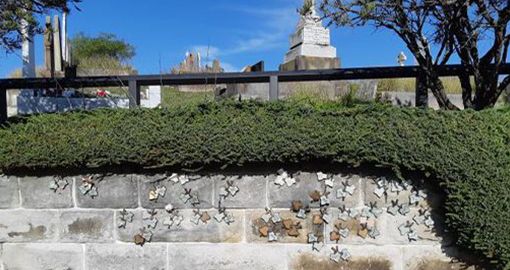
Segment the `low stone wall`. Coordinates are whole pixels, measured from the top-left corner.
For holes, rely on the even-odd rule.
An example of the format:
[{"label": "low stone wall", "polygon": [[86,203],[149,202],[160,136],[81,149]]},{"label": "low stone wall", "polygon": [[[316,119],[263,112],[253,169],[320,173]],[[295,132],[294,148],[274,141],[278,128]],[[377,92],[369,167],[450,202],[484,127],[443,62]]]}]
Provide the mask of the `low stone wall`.
[{"label": "low stone wall", "polygon": [[415,187],[423,187],[417,191],[410,182],[399,183],[383,177],[302,172],[291,174],[280,170],[279,173],[190,175],[100,175],[65,177],[26,177],[4,176],[0,178],[0,269],[286,269],[457,269],[461,266],[450,262],[458,253],[441,229],[441,222],[434,209],[441,201],[441,196],[415,180]]}]

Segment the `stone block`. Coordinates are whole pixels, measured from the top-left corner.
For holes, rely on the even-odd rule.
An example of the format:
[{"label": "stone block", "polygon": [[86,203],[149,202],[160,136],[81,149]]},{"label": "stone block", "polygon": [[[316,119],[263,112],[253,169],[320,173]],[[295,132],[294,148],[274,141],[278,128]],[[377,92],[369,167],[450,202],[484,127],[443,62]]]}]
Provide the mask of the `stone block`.
[{"label": "stone block", "polygon": [[284,220],[290,219],[294,224],[299,221],[302,229],[298,229],[299,234],[297,237],[289,236],[289,232],[283,227],[283,222],[275,223],[270,220],[267,224],[262,218],[262,216],[267,213],[263,210],[255,210],[246,212],[246,239],[248,242],[265,243],[269,243],[269,238],[262,236],[259,230],[267,225],[269,232],[274,232],[278,239],[274,243],[308,243],[308,234],[313,233],[322,241],[324,234],[324,225],[314,225],[312,220],[314,215],[319,213],[319,211],[315,210],[308,213],[306,219],[300,219],[296,217],[296,214],[290,211],[273,211],[274,214],[278,213],[283,221]]},{"label": "stone block", "polygon": [[395,246],[354,245],[338,245],[339,250],[345,249],[351,254],[349,261],[334,262],[329,258],[332,253],[332,248],[336,248],[337,245],[326,245],[320,252],[312,251],[311,245],[287,245],[288,255],[288,269],[338,269],[361,270],[403,270],[401,261],[402,253],[399,247]]},{"label": "stone block", "polygon": [[441,247],[441,245],[426,245],[422,246],[408,246],[402,248],[403,254],[403,261],[404,269],[415,270],[459,270],[463,269],[468,270],[475,270],[475,267],[462,262],[452,262],[454,261],[458,261],[460,253],[455,249]]},{"label": "stone block", "polygon": [[0,209],[17,208],[20,206],[20,201],[19,192],[18,181],[17,177],[7,176],[0,176]]},{"label": "stone block", "polygon": [[76,186],[75,190],[77,202],[77,206],[81,208],[112,208],[116,209],[129,208],[137,208],[139,200],[138,197],[138,177],[133,175],[116,175],[114,176],[107,176],[96,184],[98,192],[98,196],[93,198],[87,195],[83,195],[78,189],[81,183],[81,177],[76,177]]},{"label": "stone block", "polygon": [[[141,186],[140,190],[141,202],[143,208],[151,209],[156,208],[163,208],[170,203],[175,207],[181,209],[195,209],[190,203],[184,203],[180,197],[185,191],[185,189],[191,189],[192,193],[198,192],[198,195],[200,202],[199,208],[213,208],[216,203],[213,199],[214,177],[202,176],[190,176],[190,181],[183,185],[168,180],[154,181],[158,179],[162,179],[161,175],[152,177],[140,176],[140,182]],[[162,186],[166,187],[166,193],[164,197],[160,197],[154,201],[149,201],[149,192],[155,189],[156,186]]]},{"label": "stone block", "polygon": [[261,270],[274,270],[287,269],[286,250],[284,246],[269,245],[241,244],[219,244],[215,245],[193,244],[169,244],[169,252],[170,270],[220,269],[225,270],[236,270],[240,269]]},{"label": "stone block", "polygon": [[[349,229],[349,234],[347,238],[342,237],[338,244],[342,245],[347,244],[359,244],[368,245],[372,244],[379,245],[385,244],[387,235],[385,235],[386,229],[386,216],[383,214],[377,218],[373,217],[368,218],[358,217],[349,219],[345,221],[338,218],[340,211],[339,209],[329,209],[334,220],[329,224],[325,225],[325,233],[326,243],[333,244],[337,242],[331,240],[330,235],[333,231],[339,232],[339,229]],[[380,234],[377,237],[373,238],[366,234],[361,224],[367,224],[370,228],[375,227]],[[355,208],[361,213],[361,208]]]},{"label": "stone block", "polygon": [[99,211],[92,210],[88,211],[65,211],[61,213],[60,218],[59,230],[60,232],[60,241],[63,242],[84,243],[91,242],[95,243],[97,242],[101,243],[114,241],[114,228],[113,211],[103,210]]},{"label": "stone block", "polygon": [[[155,229],[150,229],[153,233],[152,242],[204,242],[217,243],[221,242],[234,243],[242,242],[244,231],[244,211],[238,210],[227,210],[227,212],[234,215],[235,222],[229,225],[223,222],[219,223],[213,218],[217,214],[217,210],[206,210],[211,218],[206,224],[200,221],[198,226],[190,221],[194,214],[193,210],[180,210],[178,214],[183,216],[183,220],[180,226],[174,226],[169,227],[163,224],[165,218],[170,215],[163,209],[158,209],[155,217],[158,221]],[[117,228],[117,240],[125,242],[133,242],[133,237],[141,231],[146,225],[143,220],[144,210],[133,210],[134,217],[132,223],[127,223],[125,228]],[[117,212],[117,216],[120,214]]]},{"label": "stone block", "polygon": [[57,238],[58,228],[58,215],[57,211],[51,210],[2,210],[0,213],[0,242],[14,243],[27,242],[49,242],[53,241]]},{"label": "stone block", "polygon": [[66,178],[68,185],[63,189],[59,189],[56,191],[50,189],[49,184],[55,180],[56,177],[50,176],[48,177],[24,177],[19,179],[22,202],[22,206],[25,208],[40,209],[70,208],[74,206],[72,197],[73,183],[73,178]]},{"label": "stone block", "polygon": [[[378,187],[376,183],[376,178],[362,178],[362,182],[364,193],[364,204],[368,205],[375,202],[378,207],[388,207],[392,205],[392,201],[396,200],[400,203],[409,203],[410,199],[409,198],[411,194],[411,186],[406,190],[399,192],[391,192],[391,189],[387,190],[387,195],[380,196],[380,198],[374,193]],[[395,179],[391,181],[396,181]]]},{"label": "stone block", "polygon": [[0,269],[12,270],[19,269],[41,270],[56,269],[61,269],[84,270],[83,265],[83,250],[81,245],[75,244],[5,244],[3,247],[3,251],[0,256],[0,261],[3,265],[0,264]]},{"label": "stone block", "polygon": [[153,270],[165,270],[167,266],[167,247],[163,244],[147,244],[142,247],[131,244],[88,244],[86,247],[86,253],[85,253],[87,269],[90,270],[117,269],[129,269],[136,270],[140,269]]},{"label": "stone block", "polygon": [[221,191],[228,187],[227,181],[232,181],[234,186],[239,188],[239,190],[235,196],[229,194],[222,202],[222,207],[231,208],[242,208],[247,209],[266,208],[267,178],[263,176],[248,176],[236,177],[230,176],[232,177],[216,177],[215,182],[215,200],[219,199],[219,195]]},{"label": "stone block", "polygon": [[279,70],[282,71],[310,70],[323,69],[335,69],[341,67],[340,59],[338,58],[313,57],[308,56],[297,56],[295,60],[292,60],[284,64],[280,65]]},{"label": "stone block", "polygon": [[[405,244],[409,245],[424,244],[436,244],[441,243],[444,245],[450,245],[452,241],[451,237],[443,234],[442,231],[443,225],[437,223],[437,218],[433,218],[436,223],[431,229],[422,224],[418,225],[412,221],[414,217],[419,215],[419,210],[415,208],[411,208],[411,212],[405,216],[403,216],[400,214],[393,216],[387,213],[383,214],[386,216],[387,222],[386,230],[385,234],[387,238],[388,243],[395,244]],[[409,241],[408,235],[401,235],[399,228],[402,224],[406,224],[408,222],[412,222],[413,224],[411,228],[415,231],[418,237],[418,241]]]},{"label": "stone block", "polygon": [[289,187],[287,185],[281,186],[275,184],[274,182],[276,175],[269,176],[268,189],[269,206],[272,208],[283,208],[290,209],[292,201],[297,200],[301,200],[303,203],[308,204],[312,207],[319,207],[319,203],[310,203],[310,198],[309,193],[316,190],[323,192],[324,188],[322,183],[318,181],[316,173],[310,173],[304,172],[295,175],[296,182],[293,186]]},{"label": "stone block", "polygon": [[[337,174],[333,176],[334,182],[333,188],[328,189],[331,193],[328,197],[330,200],[330,207],[337,208],[343,206],[350,208],[355,207],[359,207],[363,206],[362,195],[363,187],[361,177],[357,175],[345,176]],[[348,182],[350,186],[354,187],[354,193],[351,195],[347,193],[345,199],[337,197],[337,191],[339,190],[344,191],[344,182]]]}]

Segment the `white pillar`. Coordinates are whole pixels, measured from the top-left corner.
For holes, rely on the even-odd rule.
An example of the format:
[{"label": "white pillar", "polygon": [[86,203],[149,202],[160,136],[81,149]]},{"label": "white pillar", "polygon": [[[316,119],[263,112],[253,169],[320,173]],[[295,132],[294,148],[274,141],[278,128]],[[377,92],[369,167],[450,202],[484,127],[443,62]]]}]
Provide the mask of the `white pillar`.
[{"label": "white pillar", "polygon": [[62,24],[62,47],[63,59],[65,63],[68,63],[69,61],[69,53],[68,46],[67,41],[68,43],[67,22],[67,12],[65,12],[63,13]]},{"label": "white pillar", "polygon": [[53,26],[54,32],[53,31],[54,39],[54,54],[55,70],[57,73],[63,71],[62,64],[62,54],[61,39],[60,20],[59,16],[55,15],[54,18],[54,22]]},{"label": "white pillar", "polygon": [[34,39],[33,35],[30,35],[27,21],[22,21],[21,25],[23,26],[21,30],[23,38],[22,49],[22,78],[32,78],[36,77],[35,55],[34,50]]}]

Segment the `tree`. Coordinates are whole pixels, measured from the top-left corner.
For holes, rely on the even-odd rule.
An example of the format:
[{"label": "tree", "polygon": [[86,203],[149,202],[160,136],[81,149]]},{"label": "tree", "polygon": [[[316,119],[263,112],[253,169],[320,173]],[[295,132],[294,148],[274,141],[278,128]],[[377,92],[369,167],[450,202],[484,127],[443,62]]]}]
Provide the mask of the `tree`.
[{"label": "tree", "polygon": [[72,54],[73,62],[78,64],[78,73],[84,75],[120,75],[135,74],[138,72],[128,63],[135,55],[135,48],[130,44],[118,38],[114,34],[106,33],[102,33],[95,37],[91,37],[79,32],[71,41]]},{"label": "tree", "polygon": [[2,47],[8,52],[12,52],[17,49],[20,49],[23,39],[21,28],[25,26],[30,35],[41,33],[43,31],[36,17],[37,14],[41,14],[51,11],[49,10],[65,11],[69,11],[69,6],[72,5],[76,6],[82,0],[0,0],[0,47]]},{"label": "tree", "polygon": [[81,59],[87,59],[110,58],[122,63],[132,59],[135,55],[135,48],[130,44],[117,38],[114,34],[106,33],[102,33],[95,37],[90,37],[82,33],[78,33],[71,41],[73,52],[73,56],[78,62]]},{"label": "tree", "polygon": [[[441,107],[445,109],[457,109],[447,97],[442,83],[438,76],[437,67],[447,64],[455,53],[461,60],[461,64],[469,71],[473,73],[474,85],[471,84],[471,78],[467,73],[459,76],[463,91],[463,102],[465,107],[479,110],[494,106],[502,92],[510,82],[510,76],[499,82],[499,70],[502,64],[506,63],[510,36],[506,34],[510,17],[510,1],[504,0],[472,0],[462,1],[440,0],[324,0],[320,6],[325,18],[330,18],[330,23],[342,26],[358,26],[371,25],[377,28],[386,28],[396,33],[413,54],[419,65],[425,87],[431,90]],[[487,51],[482,54],[479,44],[483,41],[492,42]],[[431,50],[431,44],[436,46]]]}]

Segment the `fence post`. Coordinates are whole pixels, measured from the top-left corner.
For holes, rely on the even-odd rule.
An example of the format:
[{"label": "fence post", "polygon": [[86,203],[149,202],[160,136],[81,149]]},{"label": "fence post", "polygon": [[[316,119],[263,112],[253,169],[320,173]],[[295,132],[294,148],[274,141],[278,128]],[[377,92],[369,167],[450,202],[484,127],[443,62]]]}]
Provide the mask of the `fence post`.
[{"label": "fence post", "polygon": [[429,100],[428,93],[428,89],[426,83],[426,77],[420,74],[416,78],[416,85],[415,102],[415,106],[417,107],[424,108],[428,108],[428,98]]},{"label": "fence post", "polygon": [[270,76],[269,95],[269,99],[272,100],[278,100],[279,96],[279,89],[278,76],[274,75],[275,76]]},{"label": "fence post", "polygon": [[140,90],[140,86],[136,80],[129,80],[129,108],[135,108],[139,106],[140,106],[141,102]]},{"label": "fence post", "polygon": [[7,97],[7,90],[5,89],[0,88],[0,124],[1,124],[7,121],[8,114]]}]

